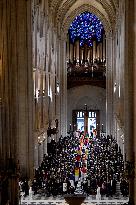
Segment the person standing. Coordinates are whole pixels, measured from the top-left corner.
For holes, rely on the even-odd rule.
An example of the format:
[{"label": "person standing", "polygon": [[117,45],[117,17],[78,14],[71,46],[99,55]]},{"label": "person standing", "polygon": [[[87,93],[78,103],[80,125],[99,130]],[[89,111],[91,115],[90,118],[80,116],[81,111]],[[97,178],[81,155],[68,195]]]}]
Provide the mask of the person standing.
[{"label": "person standing", "polygon": [[98,185],[97,188],[96,200],[101,200],[100,187]]}]

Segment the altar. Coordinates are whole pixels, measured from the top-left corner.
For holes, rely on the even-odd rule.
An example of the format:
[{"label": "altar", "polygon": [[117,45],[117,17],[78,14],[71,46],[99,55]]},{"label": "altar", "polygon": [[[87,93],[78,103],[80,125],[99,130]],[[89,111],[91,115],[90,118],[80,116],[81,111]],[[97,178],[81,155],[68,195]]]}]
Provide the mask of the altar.
[{"label": "altar", "polygon": [[64,198],[66,202],[70,205],[81,205],[84,201],[86,197],[86,195],[84,194],[67,194],[69,195],[64,195]]}]

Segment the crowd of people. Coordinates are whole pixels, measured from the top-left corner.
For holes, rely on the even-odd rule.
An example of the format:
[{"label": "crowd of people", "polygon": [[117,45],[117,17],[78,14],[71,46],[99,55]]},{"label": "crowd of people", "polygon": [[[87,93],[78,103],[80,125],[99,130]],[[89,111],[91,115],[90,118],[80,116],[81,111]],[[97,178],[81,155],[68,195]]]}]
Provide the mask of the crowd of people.
[{"label": "crowd of people", "polygon": [[[108,136],[102,135],[100,137],[96,136],[89,136],[88,134],[84,135],[83,133],[70,133],[70,135],[64,138],[60,137],[58,141],[52,140],[50,144],[48,144],[48,154],[43,156],[43,160],[39,168],[35,170],[35,176],[32,182],[32,189],[34,194],[42,192],[47,196],[54,196],[66,194],[74,194],[80,183],[82,192],[90,195],[96,195],[100,192],[100,195],[113,196],[122,193],[123,196],[128,196],[129,184],[124,174],[124,166],[123,155],[121,154],[121,150],[116,141],[112,136]],[[20,185],[27,190],[24,194],[28,195],[28,183],[26,180]]]}]

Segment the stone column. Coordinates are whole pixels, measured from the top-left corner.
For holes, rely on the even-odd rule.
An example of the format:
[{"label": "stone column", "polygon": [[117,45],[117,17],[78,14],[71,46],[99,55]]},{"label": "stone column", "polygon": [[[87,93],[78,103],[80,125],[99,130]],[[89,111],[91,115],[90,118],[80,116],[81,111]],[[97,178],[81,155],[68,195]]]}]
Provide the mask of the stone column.
[{"label": "stone column", "polygon": [[97,135],[100,136],[100,111],[98,110],[96,110],[96,125]]},{"label": "stone column", "polygon": [[[1,99],[1,95],[0,98],[0,162],[2,165],[2,150],[3,148],[2,149],[3,145],[2,132],[2,108]],[[0,89],[1,87],[1,80],[0,81]],[[1,74],[0,73],[0,77],[1,79]],[[1,92],[0,91],[0,93],[1,93]]]},{"label": "stone column", "polygon": [[90,63],[93,63],[93,47],[91,47],[90,50]]},{"label": "stone column", "polygon": [[38,145],[39,147],[38,143],[36,143],[34,149],[34,167],[35,169],[38,168]]},{"label": "stone column", "polygon": [[102,51],[102,57],[103,61],[106,60],[106,51],[105,53],[106,49],[106,45],[105,34],[103,34],[103,38]]},{"label": "stone column", "polygon": [[43,146],[43,154],[47,154],[47,135],[48,134],[44,133],[44,137]]},{"label": "stone column", "polygon": [[[13,205],[18,204],[18,167],[19,169],[18,160],[19,160],[21,176],[24,175],[24,176],[33,177],[33,138],[32,134],[33,126],[33,120],[32,116],[33,110],[33,91],[32,68],[32,59],[31,28],[31,1],[18,0],[1,0],[0,3],[0,53],[1,68],[0,66],[1,74],[1,91],[2,113],[2,135],[3,143],[2,156],[4,161],[3,166],[3,170],[6,169],[5,176],[8,182],[7,188],[7,195],[6,197],[10,204]],[[1,205],[5,203],[2,195]],[[7,171],[10,174],[6,175]]]},{"label": "stone column", "polygon": [[67,35],[67,62],[69,62],[70,56],[70,48],[69,35]]},{"label": "stone column", "polygon": [[82,48],[80,48],[80,58],[81,64],[83,62],[84,58],[84,49]]},{"label": "stone column", "polygon": [[19,65],[18,74],[18,97],[19,109],[18,107],[19,117],[18,121],[19,123],[18,127],[19,131],[19,138],[18,142],[19,152],[19,158],[21,170],[29,177],[33,177],[33,154],[34,156],[33,149],[34,145],[33,140],[33,87],[32,66],[32,39],[31,32],[32,34],[31,25],[31,1],[27,1],[21,0],[22,1],[17,1],[19,5],[18,6],[18,10],[16,7],[15,9],[18,15],[17,17],[18,33],[18,67]]},{"label": "stone column", "polygon": [[108,35],[106,41],[107,48],[106,59],[106,133],[107,135],[111,135],[114,133],[112,132],[113,126],[113,75],[112,77],[113,73],[113,63],[112,65],[113,59],[113,41],[111,33],[109,34]]},{"label": "stone column", "polygon": [[91,55],[91,49],[89,48],[88,50],[88,54],[87,59],[89,64],[91,62],[90,55],[91,57],[90,53]]},{"label": "stone column", "polygon": [[66,62],[66,50],[64,37],[63,36],[60,42],[61,42],[61,48],[60,52],[61,58],[61,71],[60,69],[61,74],[60,81],[61,83],[60,88],[61,102],[60,106],[61,108],[60,113],[61,111],[61,118],[60,120],[61,134],[64,138],[65,137],[67,133],[67,79]]},{"label": "stone column", "polygon": [[100,42],[97,46],[97,59],[99,59],[100,55]]},{"label": "stone column", "polygon": [[61,99],[60,94],[60,84],[61,86],[60,81],[60,75],[61,77],[60,73],[61,67],[61,62],[60,64],[61,60],[60,52],[61,48],[60,44],[60,40],[61,39],[57,38],[57,49],[56,47],[57,51],[57,65],[56,74],[58,82],[59,90],[57,93],[56,98],[56,119],[58,119],[58,139],[60,136],[60,127],[61,129],[60,124],[60,114],[61,116],[60,108],[60,104],[61,100],[60,97]]},{"label": "stone column", "polygon": [[84,48],[84,61],[86,61],[88,56],[87,55],[88,51],[88,47],[85,43]]},{"label": "stone column", "polygon": [[[74,42],[73,47],[73,56],[75,62],[76,59],[76,44]],[[65,52],[66,52],[66,51],[65,50]]]},{"label": "stone column", "polygon": [[40,165],[40,144],[38,142],[38,147],[37,145],[38,151],[38,168]]},{"label": "stone column", "polygon": [[75,44],[76,44],[76,61],[79,62],[79,43],[80,43],[78,39]]},{"label": "stone column", "polygon": [[[135,70],[136,62],[136,58],[134,58],[134,62],[133,66],[134,72],[133,78],[134,76],[133,82],[134,80],[134,122],[133,120],[134,126],[134,136],[133,134],[134,138],[134,147],[135,147],[134,151],[134,155],[135,169],[135,174],[136,172],[136,79],[135,81],[136,77],[136,68]],[[136,56],[136,0],[135,0],[134,9],[134,15],[135,13],[134,20],[134,24],[133,26],[135,39],[133,46],[134,44],[134,56]],[[136,193],[136,176],[135,175],[134,182],[134,193]],[[136,194],[134,196],[134,201],[136,201]]]},{"label": "stone column", "polygon": [[99,43],[99,56],[102,62],[102,43],[103,42]]},{"label": "stone column", "polygon": [[40,166],[42,162],[43,158],[43,143],[42,141],[39,145],[39,160],[38,158],[39,162],[39,164],[38,162],[39,166]]},{"label": "stone column", "polygon": [[93,41],[93,62],[94,60],[95,58],[96,60],[96,41]]},{"label": "stone column", "polygon": [[[136,11],[135,9],[134,11],[134,0],[131,1],[127,0],[125,2],[125,11],[125,72],[124,70],[125,77],[124,82],[125,80],[124,86],[125,84],[124,91],[125,89],[124,102],[124,106],[125,104],[124,111],[125,109],[124,118],[124,130],[125,138],[124,136],[125,142],[125,146],[126,160],[130,163],[134,164],[135,147],[134,146],[135,137],[134,132],[135,128],[134,113],[135,105],[133,99],[134,99],[135,89],[134,91],[135,80],[134,76],[135,72],[135,68],[134,59],[135,59],[134,52],[134,45],[135,47],[134,40],[135,40],[134,35],[134,15]],[[134,188],[135,187],[134,182],[134,174],[130,173],[129,180],[129,195],[131,203],[132,204],[136,204],[136,200],[134,200],[135,191]]]},{"label": "stone column", "polygon": [[74,47],[72,43],[70,43],[70,61],[73,62],[73,54],[74,52],[73,51]]}]

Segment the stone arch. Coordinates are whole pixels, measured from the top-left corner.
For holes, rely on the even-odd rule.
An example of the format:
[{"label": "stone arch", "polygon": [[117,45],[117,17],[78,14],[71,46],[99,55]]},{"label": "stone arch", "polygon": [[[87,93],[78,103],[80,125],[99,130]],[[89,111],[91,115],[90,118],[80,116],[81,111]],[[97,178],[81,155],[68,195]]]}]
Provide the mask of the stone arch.
[{"label": "stone arch", "polygon": [[[50,9],[53,13],[53,10],[55,14],[57,10],[58,11],[61,4],[63,5],[63,0],[50,0],[49,3]],[[101,1],[103,0],[95,0],[98,2],[102,4],[107,4],[108,7],[108,5],[111,6],[114,11],[118,8],[119,0],[109,0],[105,2],[105,0]],[[73,2],[72,3],[76,1],[77,0],[71,0],[73,1],[69,0],[68,1],[67,0],[68,4],[72,4],[69,2]]]},{"label": "stone arch", "polygon": [[[71,7],[72,6],[73,6],[76,1],[77,0],[73,0],[71,1],[67,0],[59,9],[56,15],[55,22],[57,23],[55,23],[56,25],[59,20],[61,24],[62,21],[63,23],[63,19],[64,19],[67,12]],[[116,13],[114,8],[113,5],[111,5],[104,1],[103,2],[100,0],[95,1],[100,4],[98,5],[101,5],[104,11],[106,11],[107,14],[110,22],[112,24],[114,24],[115,20],[115,17]],[[85,3],[83,4],[88,4],[88,8],[91,4]]]},{"label": "stone arch", "polygon": [[87,11],[93,13],[100,19],[103,24],[104,28],[107,34],[108,33],[112,31],[111,23],[110,25],[110,23],[100,11],[94,7],[90,5],[90,6],[87,4],[85,4],[79,7],[70,14],[70,16],[69,16],[65,19],[64,20],[61,27],[61,32],[65,37],[65,39],[68,31],[68,29],[71,23],[75,18],[78,15],[83,12]]}]

